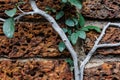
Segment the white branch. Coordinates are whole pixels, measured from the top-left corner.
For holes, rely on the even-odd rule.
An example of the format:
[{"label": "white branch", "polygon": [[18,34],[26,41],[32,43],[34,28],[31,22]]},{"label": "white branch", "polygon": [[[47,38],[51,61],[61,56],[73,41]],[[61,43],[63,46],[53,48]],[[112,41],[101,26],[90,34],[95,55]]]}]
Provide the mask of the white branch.
[{"label": "white branch", "polygon": [[65,44],[67,48],[71,54],[71,55],[73,59],[74,64],[74,68],[75,80],[79,80],[80,77],[79,76],[78,61],[77,57],[78,59],[77,54],[74,50],[72,46],[64,32],[57,23],[52,16],[51,16],[45,12],[38,8],[34,0],[30,0],[30,5],[31,3],[32,8],[34,11],[35,12],[38,14],[39,14],[44,17],[46,18],[44,19],[47,19],[51,24],[55,31],[58,33]]},{"label": "white branch", "polygon": [[25,12],[21,14],[14,18],[14,20],[18,20],[22,17],[26,15],[32,15],[36,13],[37,12],[32,11],[30,12]]},{"label": "white branch", "polygon": [[99,44],[100,41],[104,35],[107,28],[111,25],[115,26],[120,27],[120,23],[108,23],[103,29],[99,37],[95,42],[95,43],[92,49],[91,49],[86,57],[82,63],[81,62],[80,69],[80,80],[83,80],[84,69],[86,64],[87,64],[96,50],[97,48],[108,47],[113,47],[120,46],[120,43],[110,44]]},{"label": "white branch", "polygon": [[0,21],[4,22],[5,20],[6,19],[0,18]]},{"label": "white branch", "polygon": [[17,5],[18,10],[22,12],[22,13],[26,13],[18,6]]},{"label": "white branch", "polygon": [[120,43],[117,43],[113,44],[101,44],[97,45],[97,48],[108,47],[113,47],[120,46]]}]

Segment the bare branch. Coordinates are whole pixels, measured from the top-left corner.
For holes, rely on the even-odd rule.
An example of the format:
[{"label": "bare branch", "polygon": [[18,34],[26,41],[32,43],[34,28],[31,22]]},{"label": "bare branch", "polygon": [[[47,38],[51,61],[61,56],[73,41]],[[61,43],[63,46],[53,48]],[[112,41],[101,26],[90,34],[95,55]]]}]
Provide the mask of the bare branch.
[{"label": "bare branch", "polygon": [[0,18],[0,21],[4,22],[5,20],[6,19]]},{"label": "bare branch", "polygon": [[67,48],[71,54],[71,55],[73,59],[74,64],[74,68],[75,80],[79,80],[80,77],[79,76],[78,61],[77,57],[78,59],[77,54],[74,50],[72,46],[64,32],[57,23],[52,16],[51,16],[45,12],[38,8],[34,0],[30,0],[30,5],[31,3],[32,8],[34,11],[35,12],[41,15],[47,19],[51,24],[55,31],[58,33],[65,44]]},{"label": "bare branch", "polygon": [[97,48],[108,47],[113,47],[120,46],[120,43],[117,43],[113,44],[101,44],[97,45]]},{"label": "bare branch", "polygon": [[18,20],[22,17],[26,15],[32,15],[36,13],[37,12],[32,11],[30,12],[25,12],[21,14],[14,18],[14,20]]},{"label": "bare branch", "polygon": [[18,10],[22,12],[22,13],[26,13],[18,6],[17,5]]}]

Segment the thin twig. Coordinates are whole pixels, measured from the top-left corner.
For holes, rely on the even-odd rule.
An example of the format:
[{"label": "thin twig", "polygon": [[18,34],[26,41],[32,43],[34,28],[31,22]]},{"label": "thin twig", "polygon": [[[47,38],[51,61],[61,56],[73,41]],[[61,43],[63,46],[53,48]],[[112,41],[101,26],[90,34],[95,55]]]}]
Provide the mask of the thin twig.
[{"label": "thin twig", "polygon": [[5,20],[6,19],[0,18],[0,21],[4,22]]},{"label": "thin twig", "polygon": [[26,13],[18,6],[17,5],[18,10],[22,12],[22,13]]},{"label": "thin twig", "polygon": [[30,15],[28,14],[32,15],[36,13],[37,12],[32,11],[30,12],[25,12],[21,14],[14,18],[14,20],[18,20],[22,17],[26,15]]},{"label": "thin twig", "polygon": [[120,27],[120,23],[108,23],[103,29],[99,37],[95,42],[94,46],[93,47],[89,52],[85,59],[84,60],[81,64],[80,67],[80,80],[83,80],[84,69],[86,64],[87,64],[96,50],[97,48],[106,47],[113,47],[120,46],[120,43],[110,44],[99,44],[100,41],[104,35],[107,28],[111,25],[115,26]]}]

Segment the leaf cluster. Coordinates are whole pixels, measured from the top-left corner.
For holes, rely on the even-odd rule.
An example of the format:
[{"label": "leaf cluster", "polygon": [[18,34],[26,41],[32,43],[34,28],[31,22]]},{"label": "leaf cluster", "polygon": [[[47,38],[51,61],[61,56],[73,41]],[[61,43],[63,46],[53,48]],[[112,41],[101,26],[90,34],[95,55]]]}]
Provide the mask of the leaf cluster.
[{"label": "leaf cluster", "polygon": [[[74,16],[69,16],[66,20],[65,18],[65,23],[67,27],[62,29],[64,30],[63,31],[67,34],[68,38],[73,45],[75,45],[77,42],[79,38],[85,40],[86,38],[86,32],[91,30],[95,30],[97,32],[101,32],[100,28],[99,28],[95,26],[90,25],[86,26],[85,25],[85,20],[81,13],[76,12],[76,15]],[[72,6],[74,6],[78,9],[81,9],[82,7],[82,3],[81,5],[82,1],[83,0],[62,0],[60,1],[66,5],[69,4]],[[56,14],[56,20],[58,20],[63,17],[64,17],[65,14],[63,10],[62,10]],[[60,52],[61,52],[66,48],[64,43],[62,42],[60,42],[58,46]]]}]

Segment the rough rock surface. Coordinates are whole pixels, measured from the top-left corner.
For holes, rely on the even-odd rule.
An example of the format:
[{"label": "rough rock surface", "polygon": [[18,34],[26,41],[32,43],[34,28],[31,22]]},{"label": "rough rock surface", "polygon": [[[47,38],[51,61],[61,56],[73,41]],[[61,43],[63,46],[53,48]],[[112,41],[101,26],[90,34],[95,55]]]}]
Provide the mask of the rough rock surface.
[{"label": "rough rock surface", "polygon": [[39,60],[41,61],[34,60],[24,61],[20,62],[22,61],[7,60],[3,60],[1,61],[0,62],[0,79],[5,80],[71,80],[73,77],[72,73],[69,68],[66,62],[62,60]]},{"label": "rough rock surface", "polygon": [[13,38],[10,39],[6,37],[3,33],[2,28],[0,28],[0,56],[11,58],[15,58],[22,57],[20,58],[29,57],[57,57],[63,55],[61,56],[68,55],[68,53],[69,52],[65,51],[62,53],[59,52],[57,44],[61,41],[61,40],[58,34],[54,31],[49,23],[42,22],[40,23],[33,23],[23,22],[19,22],[21,23],[17,23],[15,29],[16,27],[16,30]]},{"label": "rough rock surface", "polygon": [[92,18],[103,19],[109,19],[116,18],[120,18],[120,0],[87,0],[83,2],[83,7],[82,14],[86,17]]},{"label": "rough rock surface", "polygon": [[88,68],[85,70],[84,79],[85,80],[120,80],[120,62],[107,62],[97,67]]},{"label": "rough rock surface", "polygon": [[[112,43],[118,43],[120,40],[120,28],[111,26],[111,27],[108,28],[106,32],[106,33],[102,39],[99,44],[100,44],[109,43],[107,44]],[[86,46],[85,44],[86,54],[93,46],[94,42],[99,35],[98,33],[92,31],[88,33],[87,34],[88,39],[87,37],[86,41]],[[120,54],[120,47],[114,47],[112,48],[101,48],[96,51],[96,53],[105,54],[103,55],[112,54]]]}]

